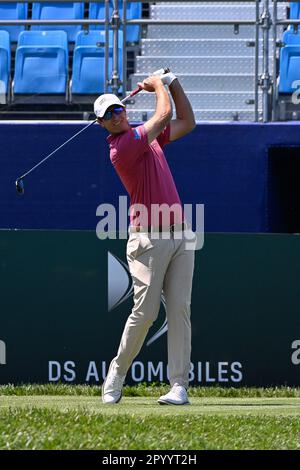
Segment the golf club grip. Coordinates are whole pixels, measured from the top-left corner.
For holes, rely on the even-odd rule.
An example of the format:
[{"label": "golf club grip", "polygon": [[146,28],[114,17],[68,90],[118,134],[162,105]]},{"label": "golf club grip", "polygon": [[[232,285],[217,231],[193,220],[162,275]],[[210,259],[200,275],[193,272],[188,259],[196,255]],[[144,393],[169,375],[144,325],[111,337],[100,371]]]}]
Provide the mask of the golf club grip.
[{"label": "golf club grip", "polygon": [[[131,92],[125,99],[124,97],[124,101],[129,98],[134,96],[142,90],[142,87],[139,86]],[[164,72],[165,74],[171,71],[170,70],[169,68],[168,68],[164,68]]]},{"label": "golf club grip", "polygon": [[130,97],[134,96],[142,90],[143,89],[139,86],[131,92],[129,96]]}]

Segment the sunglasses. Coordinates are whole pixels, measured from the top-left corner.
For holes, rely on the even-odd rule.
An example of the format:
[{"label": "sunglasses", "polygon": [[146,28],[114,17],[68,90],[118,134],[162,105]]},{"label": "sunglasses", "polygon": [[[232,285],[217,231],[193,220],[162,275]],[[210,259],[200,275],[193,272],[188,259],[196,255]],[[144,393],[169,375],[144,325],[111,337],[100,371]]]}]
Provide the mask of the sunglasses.
[{"label": "sunglasses", "polygon": [[121,114],[124,109],[123,107],[116,107],[111,110],[106,112],[103,117],[104,120],[106,121],[111,119],[114,113],[115,114],[117,115]]}]

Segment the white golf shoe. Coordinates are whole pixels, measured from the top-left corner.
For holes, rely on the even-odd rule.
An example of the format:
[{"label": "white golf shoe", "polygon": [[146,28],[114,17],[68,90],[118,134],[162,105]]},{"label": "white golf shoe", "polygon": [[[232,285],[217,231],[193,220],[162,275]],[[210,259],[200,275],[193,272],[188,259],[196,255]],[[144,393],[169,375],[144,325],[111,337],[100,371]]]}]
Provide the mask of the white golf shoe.
[{"label": "white golf shoe", "polygon": [[125,378],[125,376],[118,375],[115,371],[114,363],[110,367],[106,378],[102,386],[102,402],[106,404],[117,404],[121,400],[122,396],[122,391],[123,385]]},{"label": "white golf shoe", "polygon": [[182,386],[177,383],[175,383],[169,393],[160,397],[157,402],[162,405],[189,405],[190,403],[188,399],[188,397],[186,389]]}]

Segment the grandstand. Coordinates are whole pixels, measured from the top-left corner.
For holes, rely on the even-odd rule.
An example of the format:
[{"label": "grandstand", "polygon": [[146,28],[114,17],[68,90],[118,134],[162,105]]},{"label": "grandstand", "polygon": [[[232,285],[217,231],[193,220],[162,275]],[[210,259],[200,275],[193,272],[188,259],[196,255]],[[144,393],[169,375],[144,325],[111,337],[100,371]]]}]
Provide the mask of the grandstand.
[{"label": "grandstand", "polygon": [[[106,91],[116,93],[123,97],[151,72],[163,66],[170,67],[179,78],[193,106],[197,122],[206,121],[260,121],[298,119],[300,107],[292,97],[299,74],[297,69],[300,45],[297,25],[275,24],[277,18],[284,21],[289,18],[300,21],[299,2],[270,2],[270,15],[266,18],[264,1],[216,2],[154,2],[119,1],[116,9],[117,2],[56,2],[0,2],[0,119],[93,119],[92,104],[96,96]],[[130,122],[146,121],[153,113],[155,108],[155,94],[140,92],[127,106]]]}]

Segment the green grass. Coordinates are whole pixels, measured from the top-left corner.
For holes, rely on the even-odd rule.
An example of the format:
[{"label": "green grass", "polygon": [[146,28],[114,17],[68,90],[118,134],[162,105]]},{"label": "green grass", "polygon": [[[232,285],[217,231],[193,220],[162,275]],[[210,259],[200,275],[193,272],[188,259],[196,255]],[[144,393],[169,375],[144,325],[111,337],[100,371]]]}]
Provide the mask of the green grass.
[{"label": "green grass", "polygon": [[[300,398],[300,388],[293,387],[249,388],[244,387],[238,388],[228,387],[224,388],[217,386],[209,387],[189,387],[189,397],[236,397],[244,398],[267,397],[272,398],[289,397]],[[5,385],[0,385],[0,395],[26,396],[27,395],[42,395],[61,396],[65,395],[70,396],[101,396],[101,386],[78,385],[59,384],[27,384],[15,386],[11,384]],[[156,383],[150,385],[143,383],[135,386],[125,386],[123,389],[123,396],[132,397],[156,397],[169,391],[169,385],[165,384],[160,385]]]},{"label": "green grass", "polygon": [[100,399],[100,387],[55,385],[0,386],[0,449],[149,449],[161,450],[216,449],[300,449],[300,389],[283,388],[265,389],[197,388],[191,389],[191,406],[178,407],[160,406],[156,403],[156,398],[167,388],[143,385],[125,389],[126,394],[119,405],[111,406],[103,405]]}]

